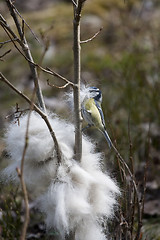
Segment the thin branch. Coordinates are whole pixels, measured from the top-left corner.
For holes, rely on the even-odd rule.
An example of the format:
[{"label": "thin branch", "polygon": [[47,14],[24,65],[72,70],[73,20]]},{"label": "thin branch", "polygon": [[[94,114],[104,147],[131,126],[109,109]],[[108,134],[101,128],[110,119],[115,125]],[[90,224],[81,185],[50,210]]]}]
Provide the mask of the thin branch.
[{"label": "thin branch", "polygon": [[23,21],[22,19],[22,41],[24,41],[25,31],[24,19]]},{"label": "thin branch", "polygon": [[71,0],[74,6],[77,7],[77,3],[73,0]]},{"label": "thin branch", "polygon": [[[15,43],[14,39],[17,39],[17,42],[22,46],[20,47],[24,47],[21,41],[17,38],[15,38],[16,36],[14,33],[7,24],[2,21],[0,21],[1,24],[7,34],[10,39],[10,40],[18,51],[30,64],[31,65],[35,66],[36,67],[37,67],[44,72],[56,77],[64,81],[73,87],[76,87],[76,84],[75,84],[59,74],[49,68],[46,69],[41,66],[38,64],[34,62],[33,63],[33,58],[32,60],[28,58],[27,57],[17,46]],[[10,33],[14,38],[13,40],[11,36],[10,37]]]},{"label": "thin branch", "polygon": [[20,169],[17,169],[18,175],[19,176],[22,188],[23,196],[24,194],[25,208],[25,219],[24,221],[21,235],[20,240],[25,240],[26,238],[26,234],[28,226],[30,216],[29,209],[28,193],[27,190],[24,178],[24,167],[25,155],[27,150],[29,137],[29,125],[30,121],[31,113],[33,109],[34,101],[36,91],[35,87],[32,95],[30,108],[27,120],[26,132],[25,135],[25,143],[24,147],[21,161],[21,165]]},{"label": "thin branch", "polygon": [[12,30],[9,25],[8,25],[6,21],[0,13],[0,23],[3,28],[7,34],[7,31],[12,35],[13,39],[12,39],[9,34],[9,37],[11,42],[17,41],[23,49],[24,45],[23,44],[21,41]]},{"label": "thin branch", "polygon": [[142,202],[142,215],[144,212],[144,203],[145,199],[146,187],[147,177],[147,173],[150,157],[151,142],[150,139],[151,141],[150,133],[151,127],[149,122],[148,136],[147,136],[146,151],[146,162],[144,167],[144,171],[143,184],[143,190],[141,202]]},{"label": "thin branch", "polygon": [[75,18],[77,18],[77,21],[80,21],[82,9],[84,4],[86,0],[77,0],[78,2],[77,8],[75,12],[76,14],[75,13]]},{"label": "thin branch", "polygon": [[[31,54],[31,52],[26,39],[24,35],[23,29],[22,28],[19,22],[18,18],[16,14],[16,12],[11,1],[12,0],[6,0],[7,5],[11,15],[14,21],[19,35],[21,40],[20,42],[21,42],[22,49],[26,57],[32,62],[34,62],[33,58]],[[35,85],[37,98],[40,106],[43,111],[46,112],[45,104],[44,101],[41,89],[39,83],[38,74],[35,65],[31,64],[28,60],[28,62],[34,82]]]},{"label": "thin branch", "polygon": [[40,40],[38,38],[29,25],[22,16],[18,10],[15,6],[15,4],[14,6],[12,2],[12,6],[16,12],[22,20],[24,23],[28,28],[34,37],[37,41],[37,42],[41,44]]},{"label": "thin branch", "polygon": [[16,41],[19,39],[17,38],[13,39],[12,40],[12,41],[11,40],[3,41],[5,42],[0,42],[0,45],[4,45],[11,42],[13,41]]},{"label": "thin branch", "polygon": [[[42,31],[40,32],[44,47],[43,45],[43,49],[44,48],[41,56],[38,64],[41,65],[42,65],[43,61],[48,50],[50,46],[50,42],[49,38],[45,35],[45,36],[44,38],[44,34]],[[38,76],[40,76],[40,71],[38,71]],[[52,26],[51,26],[49,30],[50,30]],[[40,70],[39,68],[38,70]]]},{"label": "thin branch", "polygon": [[18,103],[16,103],[16,108],[15,112],[10,114],[5,117],[5,119],[6,119],[10,118],[14,116],[15,120],[16,118],[15,124],[17,122],[19,126],[20,124],[20,117],[23,116],[21,115],[30,110],[29,108],[21,110],[20,109],[18,105]]},{"label": "thin branch", "polygon": [[[133,231],[135,215],[136,198],[135,194],[135,190],[133,186],[133,182],[131,180],[130,183],[128,187],[128,191],[130,194],[130,199],[126,200],[128,201],[129,208],[128,206],[128,222],[130,226],[129,228],[130,232],[131,238],[133,237]],[[131,137],[130,126],[130,114],[129,112],[128,121],[128,136],[129,148],[129,152],[130,168],[132,173],[135,178],[134,164],[133,161],[133,153],[132,148],[133,146]],[[140,207],[140,201],[136,203],[139,204]],[[140,217],[141,217],[141,214],[137,215]]]},{"label": "thin branch", "polygon": [[[123,164],[127,171],[128,172],[133,184],[134,189],[136,194],[137,202],[137,209],[138,219],[142,219],[142,215],[141,217],[142,213],[141,211],[140,200],[139,195],[136,183],[133,175],[130,169],[127,164],[123,158],[120,154],[116,147],[115,147],[113,143],[111,143],[112,147],[117,155],[117,156],[122,164]],[[140,232],[142,226],[142,222],[140,220],[138,223],[138,228],[137,233],[135,239],[135,240],[139,240]]]},{"label": "thin branch", "polygon": [[144,168],[143,182],[143,186],[141,199],[140,203],[141,201],[141,215],[139,219],[138,220],[138,228],[137,233],[135,239],[135,240],[139,240],[139,236],[138,233],[139,233],[141,229],[143,216],[144,212],[144,204],[145,200],[146,188],[147,176],[148,164],[149,166],[150,152],[151,143],[150,140],[150,124],[149,122],[149,126],[147,140],[146,146],[147,145],[145,149],[147,151],[146,154],[147,154],[146,157],[146,162]]},{"label": "thin branch", "polygon": [[71,87],[76,87],[76,84],[75,84],[64,77],[59,74],[55,72],[49,68],[44,69],[44,68],[38,65],[36,66],[38,67],[43,71],[60,79],[66,82],[67,84],[73,86]]},{"label": "thin branch", "polygon": [[90,41],[94,40],[97,36],[102,30],[104,28],[101,27],[98,32],[97,32],[90,38],[86,40],[80,41],[81,44],[90,42]]},{"label": "thin branch", "polygon": [[81,60],[80,55],[81,51],[80,40],[80,21],[82,8],[84,1],[85,0],[79,0],[77,1],[77,5],[76,7],[74,3],[73,6],[74,11],[73,30],[73,36],[74,40],[73,44],[74,62],[74,83],[77,87],[76,86],[73,90],[74,96],[74,104],[75,122],[75,158],[78,162],[79,161],[81,160],[82,152],[82,122],[80,100],[80,90],[81,70]]},{"label": "thin branch", "polygon": [[[126,177],[124,169],[121,165],[119,159],[117,155],[116,155],[118,166],[120,174],[120,178],[123,184],[124,181],[125,176]],[[110,127],[114,141],[114,145],[117,146],[116,137],[112,126],[108,120],[108,123]]]},{"label": "thin branch", "polygon": [[133,176],[134,174],[134,167],[133,163],[132,148],[132,144],[130,130],[130,115],[129,113],[128,122],[128,134],[129,148],[129,158],[131,165],[131,169]]},{"label": "thin branch", "polygon": [[36,91],[35,87],[34,89],[31,100],[30,110],[28,115],[26,131],[25,138],[25,144],[23,153],[21,161],[21,166],[20,173],[21,173],[20,177],[22,188],[23,194],[24,192],[25,208],[25,219],[24,224],[22,230],[22,234],[20,240],[25,240],[25,238],[29,221],[29,210],[28,195],[25,182],[24,179],[24,164],[25,156],[28,145],[28,141],[29,137],[28,138],[29,130],[29,125],[31,113],[33,109],[34,100]]},{"label": "thin branch", "polygon": [[[46,124],[48,128],[52,138],[54,142],[55,148],[55,150],[57,158],[58,163],[61,163],[63,160],[63,156],[58,143],[57,139],[50,123],[46,114],[38,107],[36,106],[38,105],[33,104],[33,109],[42,117]],[[8,86],[24,99],[31,105],[32,103],[30,99],[24,94],[21,92],[9,82],[1,72],[0,73],[0,80],[7,84]]]},{"label": "thin branch", "polygon": [[7,23],[3,16],[0,14],[0,18],[2,22]]},{"label": "thin branch", "polygon": [[0,58],[4,58],[3,57],[11,52],[11,49],[9,49],[9,50],[5,52],[5,53],[0,56]]},{"label": "thin branch", "polygon": [[66,88],[69,84],[70,83],[66,83],[66,84],[62,86],[58,86],[51,84],[50,84],[49,80],[47,80],[47,84],[52,87],[54,87],[60,89]]}]

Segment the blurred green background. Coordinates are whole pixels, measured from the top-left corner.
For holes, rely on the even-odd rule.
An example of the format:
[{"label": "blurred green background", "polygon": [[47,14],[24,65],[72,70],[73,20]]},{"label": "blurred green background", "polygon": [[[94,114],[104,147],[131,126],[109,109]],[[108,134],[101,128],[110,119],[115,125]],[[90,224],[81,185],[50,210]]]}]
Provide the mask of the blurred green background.
[{"label": "blurred green background", "polygon": [[[144,166],[147,158],[149,161],[147,175],[147,188],[145,205],[144,210],[144,239],[153,240],[160,239],[160,234],[158,228],[160,224],[160,128],[160,83],[159,79],[160,73],[160,2],[157,0],[133,0],[87,0],[83,10],[81,22],[81,40],[85,40],[93,36],[102,27],[102,31],[94,40],[82,45],[81,51],[82,67],[82,83],[98,87],[102,90],[103,96],[103,109],[106,121],[107,129],[112,139],[116,141],[117,147],[126,160],[129,158],[130,139],[132,144],[132,154],[134,161],[137,179],[141,182],[143,178]],[[35,61],[45,67],[49,67],[56,71],[70,80],[73,80],[73,32],[72,28],[73,12],[71,1],[37,1],[16,1],[15,4],[39,40],[38,42],[29,29],[25,27],[27,38]],[[33,86],[28,65],[22,56],[16,50],[11,43],[9,43],[0,48],[0,56],[6,51],[12,49],[10,53],[6,55],[0,63],[0,70],[16,87],[31,97],[31,90]],[[63,117],[71,120],[69,112],[63,100],[65,92],[71,90],[68,88],[61,90],[47,86],[47,78],[52,83],[59,85],[64,85],[62,81],[41,72],[39,72],[40,82],[44,96],[47,108]],[[5,148],[3,137],[5,127],[9,119],[5,120],[5,116],[13,112],[16,102],[23,109],[27,107],[26,103],[4,84],[0,82],[0,132],[1,136],[0,145],[1,154]],[[111,169],[116,169],[113,152],[109,151],[102,135],[96,131],[92,131],[88,130],[87,132],[94,140],[97,139],[97,150],[106,152],[106,164]],[[13,29],[15,28],[4,1],[0,1],[0,11]],[[0,43],[9,39],[6,34],[1,27],[0,34]],[[5,164],[2,153],[0,165],[1,169]]]}]

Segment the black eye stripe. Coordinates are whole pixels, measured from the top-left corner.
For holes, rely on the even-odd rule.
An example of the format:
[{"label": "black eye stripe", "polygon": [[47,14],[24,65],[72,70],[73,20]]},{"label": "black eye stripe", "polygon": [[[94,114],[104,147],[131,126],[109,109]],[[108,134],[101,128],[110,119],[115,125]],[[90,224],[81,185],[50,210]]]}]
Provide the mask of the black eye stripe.
[{"label": "black eye stripe", "polygon": [[97,90],[90,90],[90,92],[95,92],[99,93],[101,91]]}]

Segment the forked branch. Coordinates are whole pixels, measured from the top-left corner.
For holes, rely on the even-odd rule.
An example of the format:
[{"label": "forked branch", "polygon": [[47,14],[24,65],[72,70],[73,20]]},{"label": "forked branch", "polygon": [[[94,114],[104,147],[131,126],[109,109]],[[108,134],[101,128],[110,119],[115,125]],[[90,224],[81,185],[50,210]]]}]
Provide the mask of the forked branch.
[{"label": "forked branch", "polygon": [[81,114],[80,95],[80,91],[81,71],[81,55],[80,36],[80,23],[82,7],[85,1],[83,0],[76,0],[78,1],[74,4],[73,2],[74,17],[73,24],[73,30],[74,40],[73,44],[74,62],[74,84],[77,86],[73,89],[74,99],[74,103],[75,123],[75,156],[76,160],[80,161],[81,160],[82,152],[82,125]]},{"label": "forked branch", "polygon": [[[47,116],[37,105],[33,103],[33,110],[35,110],[44,120],[48,128],[54,142],[56,155],[57,155],[57,159],[59,163],[63,161],[63,158],[62,153],[59,146],[57,139],[50,123]],[[0,80],[4,82],[6,84],[19,95],[24,99],[25,99],[31,106],[32,102],[26,95],[21,92],[9,82],[1,72],[0,73]]]},{"label": "forked branch", "polygon": [[99,34],[102,30],[104,28],[100,28],[99,31],[98,31],[90,38],[86,40],[81,40],[80,42],[81,44],[90,42],[90,41],[94,40],[97,36],[98,34],[99,36]]},{"label": "forked branch", "polygon": [[7,5],[11,15],[15,23],[19,36],[19,42],[21,42],[22,51],[23,51],[25,55],[30,61],[28,61],[29,66],[31,71],[31,74],[33,78],[36,90],[36,93],[40,108],[45,112],[46,112],[45,104],[44,101],[41,89],[39,83],[38,75],[37,70],[34,64],[31,64],[31,62],[34,62],[31,52],[26,39],[25,37],[24,26],[24,21],[22,21],[22,27],[17,16],[17,11],[16,13],[15,8],[11,0],[6,0]]}]

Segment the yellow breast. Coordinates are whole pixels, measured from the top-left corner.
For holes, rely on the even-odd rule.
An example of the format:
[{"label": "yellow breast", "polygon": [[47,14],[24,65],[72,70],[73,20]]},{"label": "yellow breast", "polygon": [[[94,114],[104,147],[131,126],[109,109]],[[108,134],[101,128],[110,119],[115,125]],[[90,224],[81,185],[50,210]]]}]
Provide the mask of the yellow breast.
[{"label": "yellow breast", "polygon": [[88,99],[86,100],[84,105],[86,110],[91,114],[91,118],[94,125],[96,127],[101,130],[103,129],[103,126],[100,113],[99,112],[99,111],[96,106],[95,103],[94,99],[90,98],[92,99]]}]

